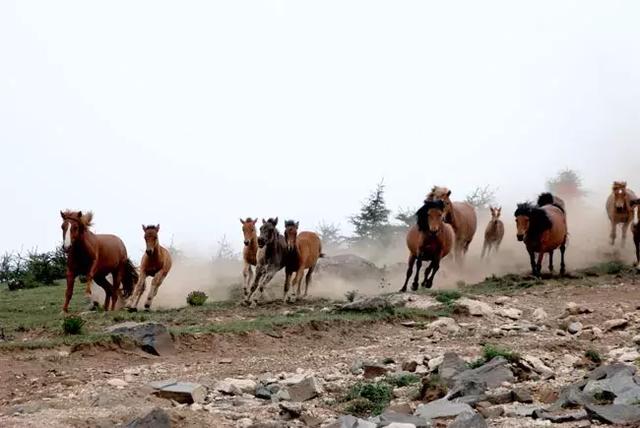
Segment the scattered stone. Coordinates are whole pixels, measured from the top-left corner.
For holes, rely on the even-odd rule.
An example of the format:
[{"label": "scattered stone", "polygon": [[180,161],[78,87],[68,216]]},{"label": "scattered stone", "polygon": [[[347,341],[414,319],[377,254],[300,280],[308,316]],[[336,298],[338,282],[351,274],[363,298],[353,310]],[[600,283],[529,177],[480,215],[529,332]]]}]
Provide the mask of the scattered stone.
[{"label": "scattered stone", "polygon": [[387,310],[393,308],[404,307],[408,301],[408,296],[400,294],[392,294],[385,296],[378,296],[359,298],[352,302],[349,302],[340,306],[340,309],[344,311],[378,311]]},{"label": "scattered stone", "polygon": [[634,362],[640,358],[640,353],[634,348],[618,348],[610,351],[609,355],[611,358],[621,362]]},{"label": "scattered stone", "polygon": [[537,308],[533,313],[533,317],[536,321],[540,322],[544,321],[548,318],[548,314],[544,310],[543,308]]},{"label": "scattered stone", "polygon": [[427,365],[430,371],[434,371],[439,368],[439,367],[442,363],[444,360],[444,356],[440,356],[435,358],[429,359]]},{"label": "scattered stone", "polygon": [[534,410],[533,416],[534,419],[548,420],[554,423],[562,423],[579,421],[587,419],[588,417],[586,410],[582,409],[565,409],[558,411],[554,412],[550,412],[542,409]]},{"label": "scattered stone", "polygon": [[460,328],[454,319],[446,317],[442,317],[437,320],[429,324],[426,329],[427,334],[432,334],[436,332],[444,335],[449,334],[455,334],[459,332]]},{"label": "scattered stone", "polygon": [[633,340],[633,341],[636,345],[640,345],[640,334],[638,334],[634,336],[632,340]]},{"label": "scattered stone", "polygon": [[125,322],[111,326],[106,329],[108,333],[121,335],[129,338],[135,342],[142,350],[150,354],[158,356],[163,356],[175,354],[175,350],[173,342],[167,328],[162,324],[151,322],[142,323],[130,322]]},{"label": "scattered stone", "polygon": [[506,296],[500,296],[495,300],[495,304],[498,305],[503,305],[510,301],[510,298]]},{"label": "scattered stone", "polygon": [[509,417],[530,417],[533,415],[534,411],[539,409],[539,406],[534,404],[526,404],[515,403],[504,406],[504,416]]},{"label": "scattered stone", "polygon": [[446,382],[449,383],[455,376],[464,371],[467,370],[466,362],[455,353],[451,352],[444,353],[443,359],[441,363],[438,367],[438,373],[441,379]]},{"label": "scattered stone", "polygon": [[620,318],[622,319],[615,319],[606,321],[603,325],[604,332],[607,332],[618,329],[623,329],[628,325],[629,321],[626,319]]},{"label": "scattered stone", "polygon": [[455,417],[462,413],[473,413],[473,409],[467,404],[453,402],[443,398],[443,399],[436,400],[426,404],[419,405],[416,410],[416,416],[429,420],[437,418],[446,418]]},{"label": "scattered stone", "polygon": [[454,421],[447,428],[487,428],[487,423],[481,415],[477,413],[462,413],[456,417]]},{"label": "scattered stone", "polygon": [[409,360],[411,361],[407,361],[403,362],[401,367],[402,371],[411,372],[411,373],[415,372],[418,366],[418,362],[414,360]]},{"label": "scattered stone", "polygon": [[608,405],[601,405],[587,404],[585,407],[587,411],[591,416],[606,423],[623,425],[640,424],[640,406],[628,405],[620,405],[616,404]]},{"label": "scattered stone", "polygon": [[583,324],[581,322],[577,322],[577,321],[569,324],[567,331],[571,334],[575,335],[581,332],[583,328]]},{"label": "scattered stone", "polygon": [[121,389],[129,385],[127,384],[129,383],[121,379],[115,378],[107,381],[107,384],[116,388]]},{"label": "scattered stone", "polygon": [[387,427],[385,428],[416,428],[416,425],[412,424],[404,423],[397,423],[395,422],[385,426]]},{"label": "scattered stone", "polygon": [[583,305],[579,305],[573,302],[568,302],[570,303],[567,303],[563,317],[569,316],[572,315],[578,315],[592,313],[593,311],[589,308]]},{"label": "scattered stone", "polygon": [[512,392],[513,396],[513,400],[522,403],[533,403],[533,398],[531,393],[527,390],[520,388],[515,388]]},{"label": "scattered stone", "polygon": [[281,410],[281,414],[288,417],[292,419],[299,418],[302,414],[303,411],[301,403],[287,402],[280,402],[279,406]]},{"label": "scattered stone", "polygon": [[239,428],[253,428],[254,424],[253,420],[250,418],[242,418],[238,420],[237,423],[236,427]]},{"label": "scattered stone", "polygon": [[363,368],[364,362],[361,360],[355,360],[350,369],[351,373],[354,375],[358,375],[362,373],[363,372]]},{"label": "scattered stone", "polygon": [[341,417],[334,423],[325,428],[377,428],[377,424],[361,419],[355,417],[350,415],[346,415]]},{"label": "scattered stone", "polygon": [[526,355],[521,357],[520,363],[524,362],[535,372],[542,376],[543,378],[548,379],[554,377],[555,375],[554,371],[543,363],[541,359],[537,357],[529,355]]},{"label": "scattered stone", "polygon": [[172,424],[169,415],[163,410],[159,408],[155,408],[150,412],[141,418],[137,418],[125,425],[124,428],[171,428]]},{"label": "scattered stone", "polygon": [[467,298],[461,298],[456,301],[456,306],[460,307],[466,310],[470,315],[475,316],[493,316],[494,312],[490,305],[484,302]]},{"label": "scattered stone", "polygon": [[214,390],[215,390],[224,394],[229,395],[242,395],[242,391],[234,385],[232,383],[225,381],[220,381],[214,386]]},{"label": "scattered stone", "polygon": [[267,400],[270,400],[273,394],[270,389],[264,386],[257,386],[255,394],[256,398]]},{"label": "scattered stone", "polygon": [[508,404],[514,401],[512,391],[504,388],[500,388],[500,389],[489,392],[482,398],[494,405]]},{"label": "scattered stone", "polygon": [[489,362],[475,369],[469,369],[462,372],[453,377],[454,384],[450,392],[450,396],[456,396],[460,397],[473,396],[477,397],[484,393],[487,389],[492,389],[500,387],[506,382],[510,384],[515,382],[515,378],[505,359],[501,357],[496,357]]},{"label": "scattered stone", "polygon": [[417,428],[430,428],[431,426],[430,422],[425,418],[393,412],[387,410],[380,416],[379,427],[385,427],[387,428],[392,427],[393,424],[407,424],[413,426]]},{"label": "scattered stone", "polygon": [[302,402],[310,400],[322,394],[322,389],[318,381],[315,377],[308,377],[302,381],[297,384],[292,385],[287,388],[291,401],[298,402]]},{"label": "scattered stone", "polygon": [[232,364],[233,362],[233,360],[229,358],[224,358],[220,360],[219,359],[219,364]]},{"label": "scattered stone", "polygon": [[503,308],[498,311],[498,315],[507,318],[514,320],[519,320],[522,316],[522,311],[518,309],[514,308]]},{"label": "scattered stone", "polygon": [[148,385],[157,391],[153,393],[162,398],[172,400],[182,404],[203,403],[206,397],[206,388],[199,384],[194,383],[178,382],[171,380],[169,381],[153,382]]},{"label": "scattered stone", "polygon": [[504,408],[501,406],[493,406],[488,402],[481,402],[476,404],[476,409],[482,414],[485,419],[495,419],[501,417],[504,413]]},{"label": "scattered stone", "polygon": [[364,373],[363,375],[365,379],[370,379],[382,376],[386,374],[388,370],[385,366],[380,364],[374,363],[364,363],[363,366]]}]

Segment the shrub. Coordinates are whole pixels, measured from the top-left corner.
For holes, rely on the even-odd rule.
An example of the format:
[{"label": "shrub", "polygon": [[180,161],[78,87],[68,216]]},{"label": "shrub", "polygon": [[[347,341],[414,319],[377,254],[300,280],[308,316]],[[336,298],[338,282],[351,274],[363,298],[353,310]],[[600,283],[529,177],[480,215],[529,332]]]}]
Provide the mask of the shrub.
[{"label": "shrub", "polygon": [[383,412],[390,402],[392,398],[392,387],[385,382],[379,382],[375,383],[357,383],[351,388],[345,399],[348,403],[346,407],[347,411],[357,416],[365,416],[369,414],[378,415]]},{"label": "shrub", "polygon": [[356,290],[351,290],[347,292],[346,291],[345,296],[348,302],[352,302],[356,299],[357,295],[358,294]]},{"label": "shrub", "polygon": [[472,362],[467,364],[469,368],[476,368],[480,367],[493,359],[497,357],[502,357],[506,360],[511,363],[517,363],[520,359],[519,354],[513,351],[500,347],[489,344],[483,346],[483,353],[482,357]]},{"label": "shrub", "polygon": [[203,306],[206,301],[208,297],[204,292],[198,291],[192,291],[187,297],[187,303],[191,306]]},{"label": "shrub", "polygon": [[599,353],[599,352],[593,349],[590,349],[585,352],[585,357],[594,363],[599,364],[602,362],[602,358]]},{"label": "shrub", "polygon": [[405,387],[411,385],[416,384],[420,382],[420,378],[416,375],[412,373],[404,373],[397,375],[391,375],[386,377],[386,382],[396,387]]},{"label": "shrub", "polygon": [[62,327],[64,334],[69,335],[76,335],[81,334],[82,329],[85,323],[85,321],[79,316],[75,315],[71,315],[64,318]]}]

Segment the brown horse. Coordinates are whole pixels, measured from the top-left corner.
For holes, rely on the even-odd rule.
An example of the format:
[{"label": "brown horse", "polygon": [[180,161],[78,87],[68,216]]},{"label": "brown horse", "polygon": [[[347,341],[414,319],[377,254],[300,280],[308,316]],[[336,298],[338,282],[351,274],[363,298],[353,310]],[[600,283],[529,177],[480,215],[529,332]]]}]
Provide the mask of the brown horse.
[{"label": "brown horse", "polygon": [[484,242],[481,254],[481,258],[489,254],[492,248],[493,248],[496,253],[498,250],[504,235],[504,223],[499,219],[501,214],[501,207],[495,208],[489,207],[492,217],[485,230]]},{"label": "brown horse", "polygon": [[[124,244],[121,239],[114,235],[94,234],[90,229],[93,216],[91,212],[86,213],[69,211],[61,211],[62,222],[63,248],[67,255],[67,271],[66,275],[67,283],[63,312],[68,312],[69,303],[72,298],[75,278],[79,275],[86,275],[86,285],[85,292],[91,301],[91,285],[94,281],[105,290],[105,298],[104,309],[109,310],[110,301],[112,310],[115,309],[122,282],[125,298],[130,295],[138,279],[138,275],[135,268],[129,259]],[[105,277],[110,274],[112,275],[112,285]],[[98,306],[98,302],[93,302],[94,307]]]},{"label": "brown horse", "polygon": [[[285,270],[285,286],[284,297],[285,301],[293,301],[300,296],[300,288],[305,269],[307,270],[305,282],[305,290],[303,298],[307,296],[309,286],[312,280],[312,275],[319,258],[323,257],[321,241],[317,233],[305,231],[298,233],[299,222],[288,220],[285,223],[284,236],[287,250]],[[291,288],[296,290],[294,298],[289,299],[289,283],[293,273],[294,275]]]},{"label": "brown horse", "polygon": [[[635,222],[632,227],[632,231],[634,240],[636,255],[636,260],[635,265],[636,267],[640,266],[640,208],[637,208],[638,212],[638,221]],[[636,199],[631,202],[631,207],[640,207],[640,199]]]},{"label": "brown horse", "polygon": [[445,208],[445,222],[451,224],[455,233],[456,240],[454,249],[456,261],[461,263],[465,255],[474,236],[477,226],[477,220],[475,210],[473,206],[466,202],[453,202],[450,200],[451,190],[445,187],[434,186],[431,191],[427,196],[426,200],[432,201],[435,200],[443,200]]},{"label": "brown horse", "polygon": [[634,218],[634,212],[630,202],[636,199],[635,193],[627,188],[627,183],[623,181],[619,182],[615,181],[612,187],[612,192],[606,202],[606,210],[611,223],[610,244],[614,245],[616,237],[616,229],[618,224],[622,224],[622,235],[621,246],[625,246],[627,231]]},{"label": "brown horse", "polygon": [[255,307],[256,302],[253,298],[255,292],[259,287],[260,295],[262,296],[264,288],[271,280],[276,273],[285,267],[286,263],[286,244],[283,237],[277,229],[278,217],[274,218],[269,218],[266,222],[263,218],[258,239],[258,249],[256,271],[255,277],[248,294],[245,298],[244,303]]},{"label": "brown horse", "polygon": [[257,218],[254,220],[248,216],[246,220],[240,219],[242,226],[242,230],[244,238],[243,261],[243,289],[244,297],[247,297],[249,288],[253,277],[253,273],[252,266],[257,266],[257,253],[258,249],[256,228]]},{"label": "brown horse", "polygon": [[426,200],[423,206],[416,212],[417,224],[412,226],[408,232],[406,240],[410,255],[404,285],[400,291],[405,292],[415,264],[417,268],[412,287],[415,292],[418,288],[420,269],[423,261],[431,261],[426,271],[422,287],[431,288],[441,260],[449,254],[455,242],[455,234],[452,226],[444,222],[445,204],[440,200]]},{"label": "brown horse", "polygon": [[168,250],[160,245],[158,235],[160,228],[160,224],[147,226],[142,225],[146,247],[146,251],[142,258],[140,266],[140,275],[133,294],[127,304],[128,311],[136,311],[140,300],[145,290],[147,277],[153,277],[151,288],[148,294],[146,302],[144,306],[145,310],[149,310],[153,300],[157,293],[160,286],[170,271],[172,264],[171,256]]},{"label": "brown horse", "polygon": [[[560,272],[563,276],[566,272],[565,261],[565,256],[567,237],[567,228],[566,215],[562,208],[554,204],[546,204],[542,206],[533,205],[529,203],[520,203],[514,213],[516,220],[518,241],[523,241],[529,254],[533,276],[540,276],[542,261],[545,253],[549,253],[549,270],[553,272],[553,251],[559,247],[561,254],[561,265]],[[539,198],[539,202],[544,199],[543,195]],[[537,263],[534,257],[538,254]]]}]

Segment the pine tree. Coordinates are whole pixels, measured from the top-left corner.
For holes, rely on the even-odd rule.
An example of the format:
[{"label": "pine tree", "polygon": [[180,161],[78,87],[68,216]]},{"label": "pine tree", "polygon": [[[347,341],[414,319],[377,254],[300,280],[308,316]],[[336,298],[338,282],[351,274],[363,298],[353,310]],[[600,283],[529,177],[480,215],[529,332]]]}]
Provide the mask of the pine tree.
[{"label": "pine tree", "polygon": [[368,199],[362,206],[359,214],[350,217],[349,221],[354,227],[357,240],[375,240],[383,237],[389,226],[389,219],[390,210],[386,207],[386,203],[384,199],[384,193],[385,187],[383,182],[381,181],[370,195]]}]

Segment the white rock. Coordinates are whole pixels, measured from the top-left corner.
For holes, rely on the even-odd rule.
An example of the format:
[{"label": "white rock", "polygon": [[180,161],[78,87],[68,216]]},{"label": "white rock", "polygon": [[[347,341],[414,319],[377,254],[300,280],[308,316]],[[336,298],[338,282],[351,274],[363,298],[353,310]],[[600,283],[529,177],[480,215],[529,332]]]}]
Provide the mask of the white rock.
[{"label": "white rock", "polygon": [[470,315],[475,316],[490,316],[494,314],[494,312],[490,305],[484,302],[467,298],[461,298],[456,301],[457,305],[467,309]]},{"label": "white rock", "polygon": [[495,304],[498,305],[503,305],[510,301],[510,298],[506,296],[500,296],[495,300]]},{"label": "white rock", "polygon": [[192,403],[190,407],[192,411],[198,411],[203,410],[203,406],[201,404],[197,403]]},{"label": "white rock", "polygon": [[605,332],[607,332],[616,329],[620,329],[625,328],[628,324],[628,320],[624,319],[620,318],[622,319],[615,319],[606,321],[603,325],[603,328]]},{"label": "white rock", "polygon": [[583,327],[582,323],[578,322],[574,322],[570,323],[567,330],[570,334],[574,334],[574,335],[582,331]]},{"label": "white rock", "polygon": [[640,345],[640,334],[636,335],[635,335],[632,340],[633,340],[633,341],[636,345]]},{"label": "white rock", "polygon": [[444,355],[428,360],[428,367],[430,371],[433,371],[441,365],[444,360]]},{"label": "white rock", "polygon": [[553,370],[544,364],[540,358],[534,356],[528,355],[521,357],[525,362],[529,364],[535,372],[543,376],[548,377],[553,376],[554,374]]},{"label": "white rock", "polygon": [[504,308],[497,311],[500,316],[514,320],[519,320],[522,316],[522,311],[518,309],[514,308]]},{"label": "white rock", "polygon": [[548,314],[546,312],[543,308],[537,308],[533,313],[533,317],[536,321],[540,322],[545,320],[548,318]]},{"label": "white rock", "polygon": [[236,423],[236,427],[239,428],[248,428],[252,426],[254,424],[252,419],[248,418],[241,418],[243,419],[239,419]]},{"label": "white rock", "polygon": [[459,333],[460,329],[456,322],[453,318],[442,317],[427,326],[427,332],[431,333],[436,331],[442,334],[453,333],[451,334]]},{"label": "white rock", "polygon": [[116,378],[115,378],[107,381],[107,384],[114,387],[121,388],[128,386],[128,384],[125,380]]}]

